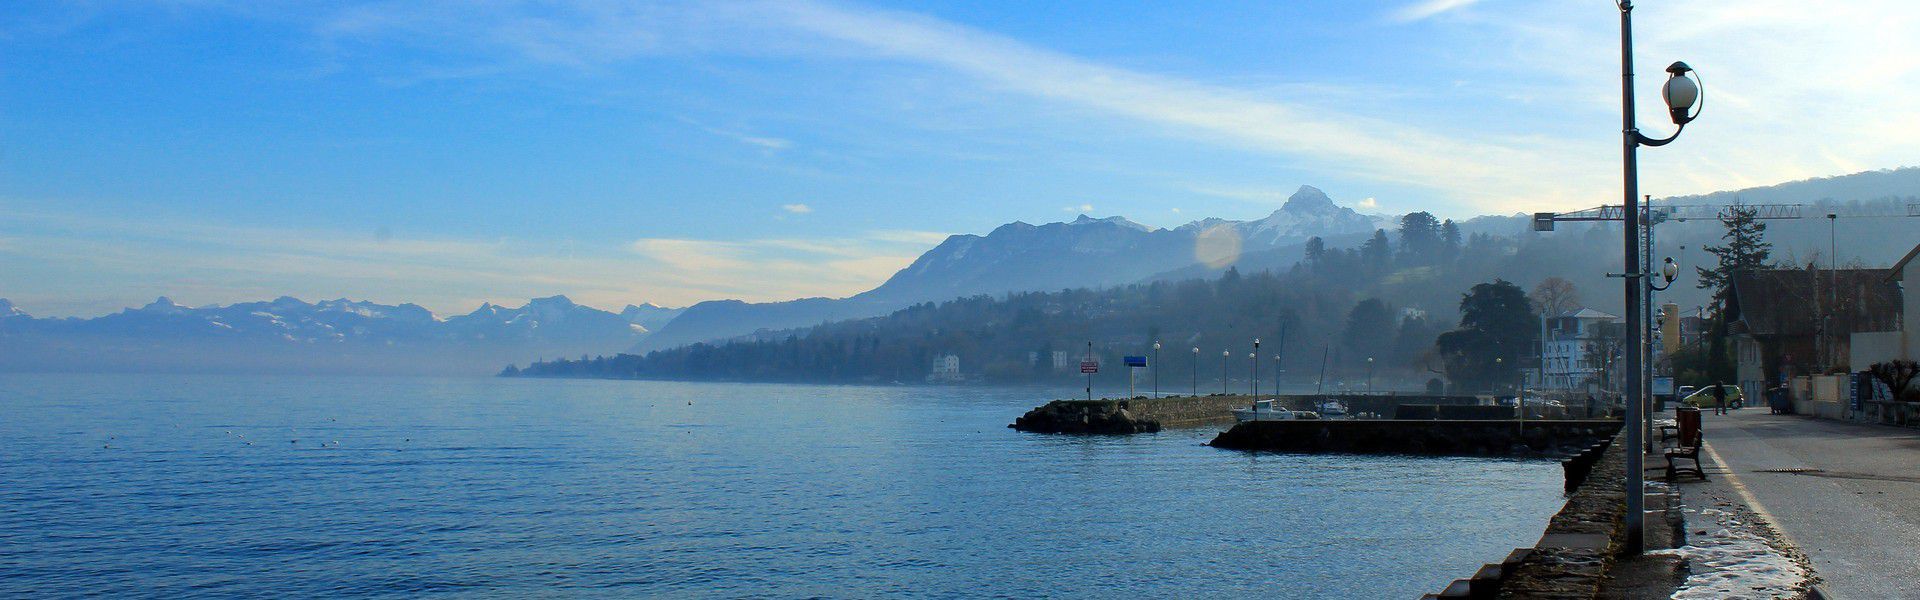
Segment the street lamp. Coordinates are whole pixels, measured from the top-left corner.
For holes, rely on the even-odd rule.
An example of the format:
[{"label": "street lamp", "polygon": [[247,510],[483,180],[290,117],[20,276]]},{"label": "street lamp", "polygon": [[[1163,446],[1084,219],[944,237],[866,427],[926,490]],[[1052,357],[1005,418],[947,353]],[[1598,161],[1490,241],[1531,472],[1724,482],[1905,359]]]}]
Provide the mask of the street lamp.
[{"label": "street lamp", "polygon": [[1223,350],[1221,355],[1223,360],[1222,377],[1222,394],[1225,395],[1228,393],[1228,360],[1231,355],[1231,350]]},{"label": "street lamp", "polygon": [[1197,382],[1198,362],[1200,350],[1197,346],[1192,348],[1193,363],[1193,379],[1192,396],[1197,398]]},{"label": "street lamp", "polygon": [[1252,400],[1257,402],[1258,398],[1258,384],[1259,380],[1258,373],[1258,354],[1260,343],[1259,337],[1253,340],[1253,351],[1249,355],[1252,364],[1251,371],[1251,384]]},{"label": "street lamp", "polygon": [[1677,128],[1671,137],[1656,139],[1641,134],[1636,126],[1633,90],[1633,59],[1631,31],[1632,0],[1615,0],[1620,13],[1621,32],[1623,157],[1623,216],[1624,264],[1628,275],[1623,287],[1628,326],[1625,334],[1626,380],[1621,388],[1628,397],[1624,398],[1627,410],[1626,521],[1627,536],[1622,553],[1632,555],[1644,550],[1644,506],[1643,453],[1635,451],[1643,446],[1644,397],[1642,331],[1644,319],[1641,296],[1645,280],[1635,281],[1651,274],[1640,271],[1641,230],[1637,168],[1637,151],[1640,146],[1662,146],[1676,139],[1686,124],[1697,118],[1696,104],[1701,98],[1701,87],[1691,67],[1682,62],[1674,62],[1665,71],[1670,75],[1662,88],[1662,97]]},{"label": "street lamp", "polygon": [[1153,397],[1158,398],[1158,371],[1160,364],[1160,356],[1161,344],[1159,341],[1155,341],[1152,346],[1154,353],[1153,363],[1150,368],[1153,374]]},{"label": "street lamp", "polygon": [[1373,393],[1373,377],[1374,357],[1369,356],[1366,360],[1368,368],[1367,381],[1367,390],[1369,394]]}]

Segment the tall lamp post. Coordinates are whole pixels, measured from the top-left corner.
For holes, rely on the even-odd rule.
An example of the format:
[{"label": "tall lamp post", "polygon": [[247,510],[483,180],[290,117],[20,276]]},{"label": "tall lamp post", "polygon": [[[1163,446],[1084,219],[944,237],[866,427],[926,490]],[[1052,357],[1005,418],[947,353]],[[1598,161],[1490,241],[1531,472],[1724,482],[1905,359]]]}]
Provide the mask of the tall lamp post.
[{"label": "tall lamp post", "polygon": [[1152,346],[1154,353],[1153,363],[1150,368],[1153,374],[1153,397],[1158,398],[1158,372],[1160,365],[1160,356],[1161,344],[1159,341],[1155,341]]},{"label": "tall lamp post", "polygon": [[1367,390],[1369,394],[1373,394],[1373,379],[1374,357],[1369,356],[1366,360],[1368,369],[1367,374]]},{"label": "tall lamp post", "polygon": [[1222,357],[1222,394],[1225,395],[1228,393],[1228,362],[1231,355],[1231,350],[1223,350],[1221,355]]},{"label": "tall lamp post", "polygon": [[1198,397],[1197,386],[1198,360],[1199,358],[1200,350],[1197,346],[1192,348],[1193,366],[1193,375],[1192,396]]},{"label": "tall lamp post", "polygon": [[1616,0],[1621,26],[1623,161],[1623,211],[1624,267],[1627,272],[1623,288],[1628,325],[1625,338],[1626,380],[1622,388],[1627,395],[1627,453],[1626,476],[1627,504],[1625,514],[1627,534],[1622,553],[1632,555],[1644,551],[1644,496],[1643,453],[1632,451],[1643,446],[1644,395],[1642,365],[1641,297],[1646,273],[1640,272],[1640,215],[1637,173],[1637,150],[1642,145],[1656,147],[1671,143],[1698,113],[1692,109],[1700,96],[1699,83],[1687,75],[1693,70],[1683,62],[1674,62],[1666,70],[1670,75],[1661,92],[1676,130],[1672,136],[1660,139],[1643,136],[1636,126],[1633,86],[1634,75],[1631,30],[1632,0]]},{"label": "tall lamp post", "polygon": [[1253,351],[1249,355],[1251,362],[1251,386],[1252,400],[1257,403],[1258,399],[1258,384],[1259,380],[1258,373],[1258,360],[1260,341],[1258,337],[1253,340]]}]

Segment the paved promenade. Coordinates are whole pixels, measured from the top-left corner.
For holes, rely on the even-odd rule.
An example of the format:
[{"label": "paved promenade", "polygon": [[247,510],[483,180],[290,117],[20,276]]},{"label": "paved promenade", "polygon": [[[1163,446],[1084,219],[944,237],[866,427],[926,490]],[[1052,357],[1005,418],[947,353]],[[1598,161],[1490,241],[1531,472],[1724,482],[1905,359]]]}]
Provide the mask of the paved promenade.
[{"label": "paved promenade", "polygon": [[1708,471],[1746,495],[1756,510],[1769,518],[1790,542],[1808,555],[1816,572],[1826,581],[1820,586],[1834,598],[1920,598],[1920,430],[1819,421],[1806,417],[1769,415],[1765,409],[1746,408],[1725,416],[1704,414],[1708,458],[1724,467]]}]

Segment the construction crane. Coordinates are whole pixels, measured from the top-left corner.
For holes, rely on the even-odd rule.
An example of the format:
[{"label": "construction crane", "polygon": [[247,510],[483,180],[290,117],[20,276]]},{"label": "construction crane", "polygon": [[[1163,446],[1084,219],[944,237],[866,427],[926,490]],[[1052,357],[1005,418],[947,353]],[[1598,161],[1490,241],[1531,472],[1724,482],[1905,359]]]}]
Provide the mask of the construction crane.
[{"label": "construction crane", "polygon": [[[1678,204],[1654,205],[1649,194],[1640,206],[1640,222],[1643,226],[1638,237],[1642,246],[1638,273],[1609,275],[1643,279],[1649,292],[1640,294],[1642,323],[1638,324],[1645,332],[1653,329],[1653,292],[1666,289],[1652,285],[1654,235],[1655,225],[1669,220],[1679,222],[1696,219],[1726,219],[1736,210],[1749,211],[1753,218],[1761,220],[1792,220],[1823,217],[1836,224],[1839,218],[1879,218],[1920,217],[1920,202],[1906,202],[1904,214],[1876,211],[1851,210],[1836,206],[1825,210],[1803,204]],[[1621,205],[1604,205],[1599,207],[1563,213],[1538,212],[1533,215],[1533,230],[1538,231],[1553,231],[1558,222],[1624,221],[1625,211]],[[1643,398],[1651,402],[1653,382],[1652,343],[1646,343],[1637,349],[1647,370],[1641,381]],[[1643,423],[1647,430],[1642,437],[1651,451],[1651,419]],[[1830,255],[1837,265],[1837,255],[1830,250]]]}]

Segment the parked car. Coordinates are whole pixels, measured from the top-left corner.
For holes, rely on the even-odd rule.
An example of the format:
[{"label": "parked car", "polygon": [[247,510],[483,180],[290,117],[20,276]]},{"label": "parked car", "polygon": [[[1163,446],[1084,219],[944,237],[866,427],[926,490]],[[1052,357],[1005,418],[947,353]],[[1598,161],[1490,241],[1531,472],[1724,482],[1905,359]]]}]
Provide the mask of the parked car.
[{"label": "parked car", "polygon": [[[1716,386],[1708,385],[1683,397],[1681,402],[1685,405],[1705,409],[1710,409],[1716,407],[1716,402],[1713,391]],[[1731,384],[1724,384],[1717,386],[1725,389],[1726,399],[1728,408],[1740,408],[1743,404],[1741,388]]]}]

